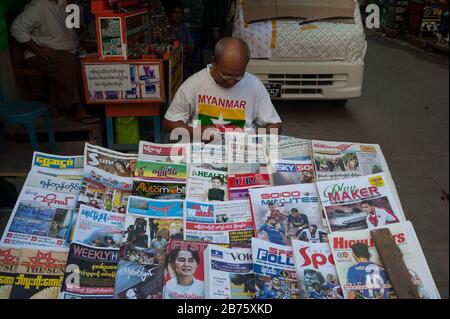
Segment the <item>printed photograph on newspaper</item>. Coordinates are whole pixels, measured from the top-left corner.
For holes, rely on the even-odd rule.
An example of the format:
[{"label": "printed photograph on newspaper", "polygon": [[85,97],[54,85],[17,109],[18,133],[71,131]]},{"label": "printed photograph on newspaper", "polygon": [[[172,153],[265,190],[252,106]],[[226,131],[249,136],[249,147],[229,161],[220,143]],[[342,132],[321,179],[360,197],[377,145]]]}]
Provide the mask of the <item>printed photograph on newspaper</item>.
[{"label": "printed photograph on newspaper", "polygon": [[[369,229],[364,230],[348,232],[337,232],[330,234],[330,243],[333,253],[339,279],[342,285],[344,295],[346,299],[397,299],[386,270],[381,262]],[[405,222],[385,226],[381,228],[388,228],[401,252],[402,256],[411,276],[411,280],[417,290],[419,297],[423,299],[440,299],[440,296],[421,248],[413,227],[410,222]]]},{"label": "printed photograph on newspaper", "polygon": [[225,248],[217,245],[209,244],[205,252],[205,289],[206,299],[255,299],[255,278],[253,272],[253,267],[252,252],[250,248]]},{"label": "printed photograph on newspaper", "polygon": [[386,176],[382,173],[378,174],[337,181],[326,181],[317,183],[318,188],[324,211],[329,227],[332,232],[337,231],[343,231],[358,230],[368,228],[373,228],[400,222],[405,220],[403,210],[391,189]]},{"label": "printed photograph on newspaper", "polygon": [[191,167],[188,180],[186,198],[193,201],[200,201],[204,202],[215,201],[228,201],[227,182],[227,175],[223,171],[209,170],[195,167]]},{"label": "printed photograph on newspaper", "polygon": [[292,248],[285,246],[275,244],[255,238],[252,238],[253,269],[255,276],[255,285],[256,299],[299,299],[299,289]]},{"label": "printed photograph on newspaper", "polygon": [[383,172],[387,173],[389,171],[380,148],[378,145],[370,144],[364,144],[337,142],[329,142],[312,140],[313,154],[313,158],[318,181],[335,180],[339,180],[364,176],[371,175]]},{"label": "printed photograph on newspaper", "polygon": [[311,161],[300,161],[281,160],[271,163],[271,174],[272,172],[274,186],[279,186],[301,184],[307,184],[315,182],[315,176],[313,166]]},{"label": "printed photograph on newspaper", "polygon": [[326,234],[323,230],[320,204],[316,186],[313,184],[298,184],[296,185],[280,186],[257,189],[250,190],[250,196],[257,237],[279,245],[291,245],[291,241],[295,239],[314,242],[326,242]]},{"label": "printed photograph on newspaper", "polygon": [[218,244],[249,244],[253,235],[253,222],[250,205],[248,201],[235,201],[208,203],[191,201],[187,200],[185,204],[184,221],[184,240],[208,242]]},{"label": "printed photograph on newspaper", "polygon": [[300,295],[302,299],[343,299],[344,297],[340,285],[331,249],[328,243],[310,243],[294,240],[292,243],[294,254],[295,264],[298,276],[300,289]]}]

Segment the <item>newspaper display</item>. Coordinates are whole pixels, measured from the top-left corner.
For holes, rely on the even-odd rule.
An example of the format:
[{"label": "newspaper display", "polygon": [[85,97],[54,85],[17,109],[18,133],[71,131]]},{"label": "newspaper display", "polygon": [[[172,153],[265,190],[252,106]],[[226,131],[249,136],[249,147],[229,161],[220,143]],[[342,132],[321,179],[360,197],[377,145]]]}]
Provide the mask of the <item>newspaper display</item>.
[{"label": "newspaper display", "polygon": [[130,250],[126,249],[123,259],[119,262],[115,281],[115,286],[114,299],[162,299],[163,286],[165,270],[165,251],[156,253],[152,250],[142,251]]},{"label": "newspaper display", "polygon": [[273,182],[275,186],[279,186],[300,184],[315,183],[315,178],[314,171],[312,161],[300,161],[282,160],[271,163],[271,168],[273,175]]},{"label": "newspaper display", "polygon": [[389,170],[383,154],[379,145],[371,144],[365,144],[338,142],[331,142],[312,140],[313,157],[318,181],[335,180],[339,180],[364,176],[371,175],[383,172],[388,174]]},{"label": "newspaper display", "polygon": [[38,152],[34,152],[32,161],[31,170],[33,172],[63,179],[77,180],[81,180],[83,175],[84,161],[84,156],[63,156],[47,154]]},{"label": "newspaper display", "polygon": [[[172,240],[167,247],[167,275],[165,276],[163,292],[163,299],[205,299],[204,266],[204,252],[208,244],[203,242],[199,242]],[[189,266],[182,266],[185,264]]]},{"label": "newspaper display", "polygon": [[155,182],[151,182],[144,180],[134,179],[133,183],[132,194],[134,196],[142,197],[152,199],[169,200],[186,199],[186,183],[177,183]]},{"label": "newspaper display", "polygon": [[280,186],[257,189],[250,190],[251,203],[256,233],[258,238],[280,245],[291,245],[291,240],[296,239],[324,242],[326,239],[322,224],[321,211],[317,189],[314,184],[298,184],[296,185]]},{"label": "newspaper display", "polygon": [[125,224],[125,215],[117,213],[113,213],[82,205],[79,210],[78,220],[75,226],[72,242],[84,244],[92,247],[96,247],[119,248],[122,243],[123,237],[123,231]]},{"label": "newspaper display", "polygon": [[311,142],[310,140],[301,139],[287,136],[279,136],[278,143],[271,143],[268,145],[269,149],[269,153],[270,159],[276,158],[280,160],[303,161],[310,161],[312,157],[312,153]]},{"label": "newspaper display", "polygon": [[70,244],[69,256],[65,270],[62,290],[59,299],[81,299],[88,298],[109,299],[113,298],[115,279],[119,257],[119,249],[91,247],[86,245],[75,243]]},{"label": "newspaper display", "polygon": [[255,290],[253,268],[252,252],[250,248],[225,248],[220,246],[209,244],[205,252],[205,299],[255,299]]},{"label": "newspaper display", "polygon": [[404,212],[396,197],[392,191],[388,179],[385,174],[381,173],[376,175],[365,176],[338,181],[326,181],[317,183],[318,190],[329,227],[332,232],[337,231],[345,231],[379,227],[389,224],[405,221]]},{"label": "newspaper display", "polygon": [[0,250],[0,299],[57,299],[62,285],[63,275],[68,256],[68,248],[22,248],[18,246],[2,246]]},{"label": "newspaper display", "polygon": [[154,249],[158,251],[164,251],[169,241],[174,238],[183,239],[183,207],[184,201],[180,200],[153,200],[132,196],[129,201],[128,212],[126,216],[124,239],[127,243],[142,249]]},{"label": "newspaper display", "polygon": [[[344,295],[346,299],[396,299],[396,297],[386,271],[380,260],[369,230],[365,230],[346,232],[338,232],[330,234],[330,243],[337,269],[339,279],[342,285]],[[416,287],[419,295],[423,299],[441,299],[433,279],[414,229],[410,222],[405,222],[385,226],[380,228],[388,228],[396,242],[401,252],[406,265],[411,275],[411,279]]]},{"label": "newspaper display", "polygon": [[56,177],[46,174],[33,171],[30,171],[26,180],[25,185],[33,187],[52,192],[55,192],[69,194],[76,197],[79,193],[81,189],[81,180],[71,180],[66,178]]},{"label": "newspaper display", "polygon": [[266,187],[273,185],[269,174],[259,174],[251,173],[249,174],[236,174],[228,175],[227,179],[228,185],[228,196],[229,200],[248,200],[250,195],[249,194],[250,189]]},{"label": "newspaper display", "polygon": [[296,240],[292,241],[295,263],[299,281],[299,285],[301,290],[300,294],[302,299],[343,299],[342,289],[339,282],[337,273],[331,249],[328,243],[309,243]]},{"label": "newspaper display", "polygon": [[65,240],[70,224],[71,217],[70,210],[75,204],[75,196],[68,194],[47,191],[29,186],[24,186],[20,194],[4,232],[0,245],[16,245],[56,247],[64,246]]},{"label": "newspaper display", "polygon": [[253,235],[253,223],[249,201],[234,201],[209,203],[186,200],[184,214],[184,222],[185,240],[209,242],[216,244],[249,244]]},{"label": "newspaper display", "polygon": [[255,287],[256,299],[299,299],[299,289],[292,248],[275,244],[255,238],[252,238],[253,269],[255,276]]},{"label": "newspaper display", "polygon": [[174,163],[183,163],[185,164],[189,162],[191,150],[189,144],[158,144],[142,141],[141,141],[139,145],[139,161],[151,162]]},{"label": "newspaper display", "polygon": [[228,201],[227,182],[227,177],[226,172],[214,170],[209,170],[201,168],[191,167],[190,169],[187,187],[187,199],[194,201],[201,201],[205,202],[214,201]]}]

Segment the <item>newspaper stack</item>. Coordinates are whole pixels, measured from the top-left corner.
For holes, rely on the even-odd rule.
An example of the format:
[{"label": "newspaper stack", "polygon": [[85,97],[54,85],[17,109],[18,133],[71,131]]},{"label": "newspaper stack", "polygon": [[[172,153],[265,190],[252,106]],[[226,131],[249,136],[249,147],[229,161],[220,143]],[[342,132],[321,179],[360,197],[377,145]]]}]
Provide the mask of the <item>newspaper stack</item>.
[{"label": "newspaper stack", "polygon": [[35,152],[30,172],[0,242],[0,298],[201,299],[205,298],[226,299],[388,299],[397,298],[388,273],[381,261],[370,232],[374,229],[389,228],[402,254],[420,298],[435,299],[440,297],[412,225],[404,212],[386,161],[379,145],[308,140],[291,137],[258,136],[233,133],[221,145],[185,144],[165,145],[141,142],[138,154],[124,154],[86,143],[84,156],[66,157]]}]

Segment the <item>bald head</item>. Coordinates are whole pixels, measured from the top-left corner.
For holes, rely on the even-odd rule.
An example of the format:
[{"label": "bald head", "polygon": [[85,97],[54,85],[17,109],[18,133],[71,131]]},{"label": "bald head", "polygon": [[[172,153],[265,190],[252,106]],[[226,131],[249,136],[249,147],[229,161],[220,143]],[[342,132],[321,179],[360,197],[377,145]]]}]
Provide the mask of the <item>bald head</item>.
[{"label": "bald head", "polygon": [[234,86],[245,76],[245,72],[250,59],[250,51],[248,45],[242,39],[227,37],[218,41],[216,45],[214,55],[212,58],[212,65],[211,74],[216,82],[216,83],[225,88],[230,88]]},{"label": "bald head", "polygon": [[215,58],[218,63],[236,62],[243,63],[247,64],[250,59],[250,50],[248,44],[240,38],[231,37],[227,37],[219,40],[216,45],[214,54]]}]

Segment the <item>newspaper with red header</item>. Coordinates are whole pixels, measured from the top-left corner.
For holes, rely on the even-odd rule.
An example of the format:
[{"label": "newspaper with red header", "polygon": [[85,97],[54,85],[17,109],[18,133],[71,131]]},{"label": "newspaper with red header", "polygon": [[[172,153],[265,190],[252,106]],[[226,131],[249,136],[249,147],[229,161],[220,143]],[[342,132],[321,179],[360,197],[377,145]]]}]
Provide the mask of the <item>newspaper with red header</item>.
[{"label": "newspaper with red header", "polygon": [[232,174],[227,176],[228,190],[228,196],[229,200],[244,200],[249,199],[249,190],[251,189],[267,187],[272,185],[272,182],[270,174],[262,173],[264,174],[250,173],[244,174]]},{"label": "newspaper with red header", "polygon": [[249,244],[253,235],[253,221],[249,201],[245,200],[241,201],[213,202],[199,202],[186,200],[184,211],[184,239],[187,240],[208,242],[218,244]]},{"label": "newspaper with red header", "polygon": [[316,171],[317,181],[334,180],[339,180],[375,174],[383,172],[390,175],[386,161],[379,145],[373,144],[348,143],[344,142],[333,142],[313,140],[312,143],[313,159]]},{"label": "newspaper with red header", "polygon": [[253,269],[255,276],[255,287],[256,299],[299,299],[298,277],[296,273],[293,252],[291,247],[279,245],[255,238],[252,238]]},{"label": "newspaper with red header", "polygon": [[1,242],[2,245],[22,245],[26,247],[61,247],[65,245],[65,240],[70,226],[71,216],[70,211],[76,202],[76,195],[49,191],[29,186],[24,186],[16,203],[2,237]]},{"label": "newspaper with red header", "polygon": [[293,240],[292,243],[294,253],[295,263],[299,281],[299,285],[301,289],[301,299],[343,299],[342,289],[339,282],[337,273],[331,249],[329,243],[311,243],[297,240]]},{"label": "newspaper with red header", "polygon": [[254,299],[255,293],[252,252],[250,248],[226,248],[221,246],[209,244],[205,252],[204,262],[205,266],[205,291],[206,299]]},{"label": "newspaper with red header", "polygon": [[0,299],[57,299],[62,285],[64,272],[68,256],[68,248],[23,248],[20,246],[10,245],[12,246],[0,246]]},{"label": "newspaper with red header", "polygon": [[[350,299],[397,299],[385,268],[381,262],[369,229],[363,230],[348,232],[336,232],[329,235],[330,243],[339,277],[345,298]],[[427,299],[440,299],[440,295],[436,286],[419,242],[411,222],[404,222],[380,227],[389,229],[402,255],[411,276],[411,279],[416,288],[420,298]]]},{"label": "newspaper with red header", "polygon": [[141,141],[139,145],[139,160],[142,161],[153,162],[176,163],[189,163],[191,154],[191,145],[178,143],[179,144],[157,144],[149,142]]},{"label": "newspaper with red header", "polygon": [[397,197],[390,186],[390,179],[383,173],[372,175],[342,180],[338,180],[318,182],[317,185],[324,212],[331,232],[357,230],[368,228],[373,228],[395,223],[406,221],[402,207]]}]

